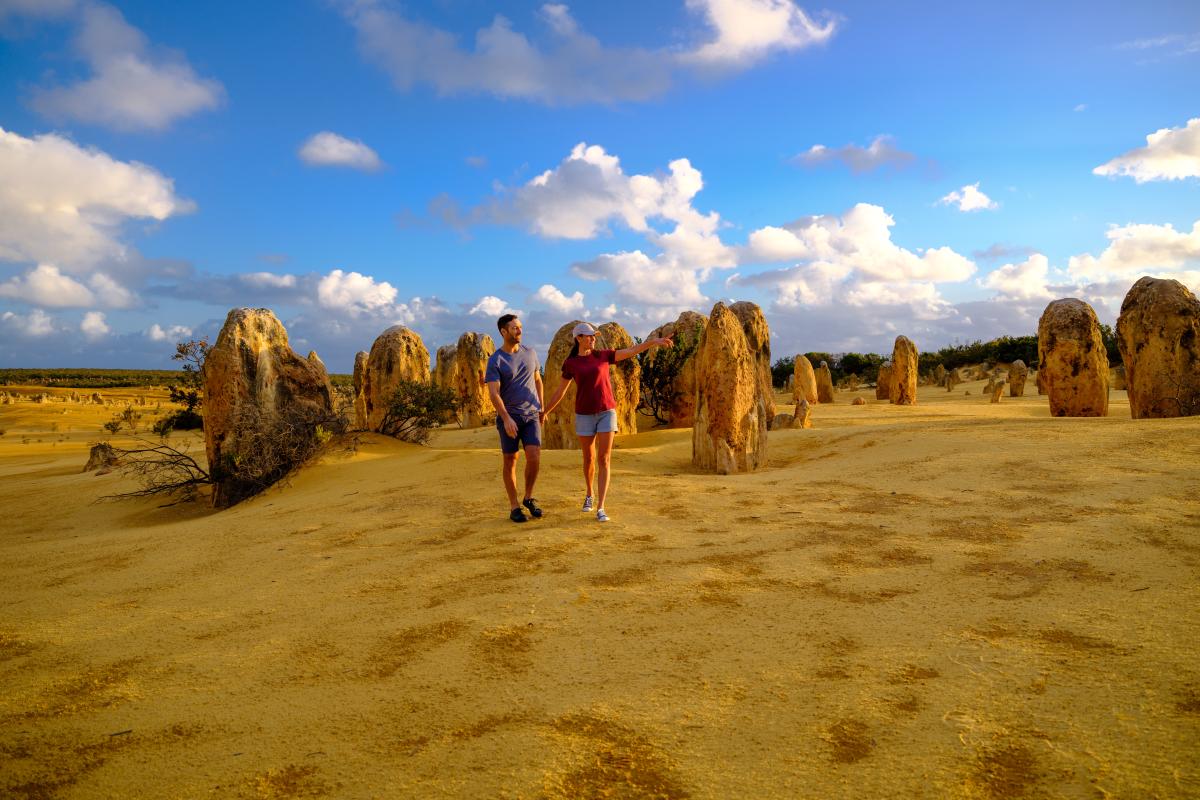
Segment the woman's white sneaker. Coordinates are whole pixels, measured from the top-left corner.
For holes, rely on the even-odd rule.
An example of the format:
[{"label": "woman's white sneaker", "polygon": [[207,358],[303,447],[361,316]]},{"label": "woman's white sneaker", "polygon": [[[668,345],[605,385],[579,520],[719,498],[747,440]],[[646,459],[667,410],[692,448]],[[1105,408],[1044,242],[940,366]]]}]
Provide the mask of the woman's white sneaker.
[{"label": "woman's white sneaker", "polygon": [[596,513],[596,518],[598,522],[604,523],[609,521],[609,518],[604,509],[599,509]]}]

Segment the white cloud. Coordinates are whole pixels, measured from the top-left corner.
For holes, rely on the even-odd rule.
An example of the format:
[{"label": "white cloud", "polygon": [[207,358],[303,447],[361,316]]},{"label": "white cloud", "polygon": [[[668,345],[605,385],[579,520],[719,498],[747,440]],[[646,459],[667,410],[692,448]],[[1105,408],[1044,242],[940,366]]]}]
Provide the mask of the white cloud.
[{"label": "white cloud", "polygon": [[313,166],[328,166],[345,167],[369,172],[380,170],[384,166],[375,151],[359,140],[351,140],[329,131],[323,131],[312,136],[301,146],[298,152],[299,157],[306,163]]},{"label": "white cloud", "polygon": [[799,49],[824,42],[831,38],[837,27],[831,18],[819,24],[791,0],[687,0],[688,8],[703,14],[716,34],[715,38],[683,56],[684,61],[715,65],[746,65],[762,58],[774,51]]},{"label": "white cloud", "polygon": [[287,274],[282,275],[264,272],[243,273],[237,276],[242,283],[255,288],[270,289],[294,289],[297,285],[297,279],[295,275]]},{"label": "white cloud", "polygon": [[1076,112],[1081,112],[1086,111],[1088,107],[1087,104],[1081,103],[1074,106],[1073,111]]},{"label": "white cloud", "polygon": [[130,252],[119,240],[122,225],[132,218],[160,220],[192,210],[193,204],[176,196],[173,182],[150,167],[134,162],[120,162],[95,149],[85,149],[58,135],[48,134],[27,138],[0,128],[0,261],[53,263],[66,272],[81,273],[104,261],[128,261]]},{"label": "white cloud", "polygon": [[899,149],[895,146],[893,137],[886,135],[879,135],[866,148],[853,144],[848,144],[839,148],[830,148],[820,144],[814,145],[808,150],[796,156],[793,161],[806,166],[817,166],[837,161],[846,164],[855,174],[868,172],[887,166],[902,168],[915,160],[915,155]]},{"label": "white cloud", "polygon": [[[736,254],[722,243],[717,233],[721,221],[717,212],[699,213],[691,202],[704,185],[702,175],[685,157],[669,162],[667,175],[625,174],[617,156],[607,153],[603,147],[581,143],[555,169],[545,171],[486,208],[472,212],[477,217],[485,215],[496,221],[522,224],[543,237],[589,239],[603,234],[611,222],[619,221],[663,250],[661,258],[666,265],[685,270],[701,270],[734,266]],[[650,224],[659,220],[674,224],[671,229],[660,231]]]},{"label": "white cloud", "polygon": [[378,0],[359,0],[343,3],[343,11],[357,33],[359,47],[367,58],[382,67],[401,91],[419,84],[431,85],[442,95],[483,92],[502,97],[554,103],[609,102],[623,100],[644,100],[662,93],[670,83],[670,65],[665,55],[637,48],[609,48],[579,29],[565,5],[544,5],[540,19],[552,37],[547,47],[539,47],[502,15],[496,15],[490,25],[475,32],[473,48],[464,48],[452,33],[408,18]]},{"label": "white cloud", "polygon": [[577,311],[581,311],[584,307],[584,294],[578,291],[569,296],[556,287],[550,284],[544,284],[528,299],[532,302],[540,304],[563,314],[569,314]]},{"label": "white cloud", "polygon": [[495,296],[489,295],[481,298],[467,313],[472,316],[481,315],[485,317],[498,317],[507,313],[512,313],[520,316],[521,312],[513,308],[504,300]]},{"label": "white cloud", "polygon": [[1122,175],[1132,177],[1138,183],[1160,180],[1180,180],[1191,177],[1200,177],[1200,117],[1189,120],[1183,128],[1165,128],[1148,135],[1146,146],[1129,151],[1094,169],[1093,174],[1110,177]]},{"label": "white cloud", "polygon": [[378,282],[372,277],[355,272],[346,273],[339,269],[335,269],[319,280],[317,291],[317,299],[320,306],[353,316],[390,313],[398,291],[388,282]]},{"label": "white cloud", "polygon": [[676,267],[659,259],[652,259],[640,250],[601,255],[589,261],[574,264],[571,271],[586,280],[607,280],[615,286],[617,297],[621,302],[638,306],[664,306],[672,308],[691,308],[707,302],[707,298],[700,291],[696,272]]},{"label": "white cloud", "polygon": [[24,276],[14,277],[0,285],[0,296],[17,300],[34,305],[56,308],[87,306],[93,304],[95,299],[93,293],[85,286],[69,276],[62,274],[57,267],[47,264],[39,264],[36,268],[27,272]]},{"label": "white cloud", "polygon": [[938,201],[938,205],[956,205],[959,211],[968,212],[983,210],[993,210],[998,208],[998,204],[991,200],[986,194],[979,190],[979,182],[964,186],[960,189],[951,192]]},{"label": "white cloud", "polygon": [[145,331],[145,335],[153,341],[171,341],[176,342],[189,339],[193,336],[193,329],[189,327],[181,325],[174,325],[164,328],[155,322],[150,328]]},{"label": "white cloud", "polygon": [[966,280],[975,270],[974,263],[947,247],[928,249],[919,254],[896,245],[890,238],[895,221],[883,208],[872,204],[859,203],[839,217],[833,214],[806,217],[781,227],[768,226],[751,233],[741,259],[742,263],[794,260],[810,262],[819,266],[823,275],[843,277],[853,272],[872,281],[912,281],[949,282]]},{"label": "white cloud", "polygon": [[122,130],[163,130],[177,120],[197,112],[218,107],[224,99],[224,89],[218,81],[199,77],[183,57],[173,53],[153,53],[143,33],[128,24],[116,8],[99,2],[82,3],[79,16],[81,21],[75,48],[93,71],[93,76],[72,85],[39,89],[33,95],[33,105],[39,112],[56,119],[72,119]]},{"label": "white cloud", "polygon": [[90,311],[85,313],[80,325],[81,332],[90,340],[95,340],[104,337],[112,331],[105,321],[105,315],[98,311]]},{"label": "white cloud", "polygon": [[1098,257],[1087,254],[1070,257],[1067,272],[1078,281],[1095,283],[1120,282],[1128,284],[1143,275],[1174,278],[1191,286],[1200,286],[1200,220],[1196,220],[1190,232],[1176,231],[1172,225],[1136,224],[1112,227],[1105,234],[1110,243]]},{"label": "white cloud", "polygon": [[60,17],[76,9],[79,0],[0,0],[0,22],[10,17],[25,16],[37,18],[51,18]]},{"label": "white cloud", "polygon": [[93,274],[89,280],[89,285],[94,293],[97,303],[108,308],[129,308],[135,306],[138,301],[135,294],[118,283],[106,274],[98,272]]},{"label": "white cloud", "polygon": [[981,279],[980,285],[995,290],[1003,296],[1025,300],[1053,297],[1048,285],[1049,273],[1049,263],[1047,258],[1039,253],[1035,253],[1022,263],[1011,263],[1000,266]]},{"label": "white cloud", "polygon": [[344,0],[340,4],[346,18],[355,29],[362,54],[385,70],[401,91],[419,84],[429,84],[440,94],[481,93],[552,104],[605,103],[646,100],[662,94],[670,86],[674,72],[680,69],[742,69],[775,51],[794,50],[829,40],[837,27],[831,19],[819,24],[790,0],[688,0],[685,7],[703,20],[706,29],[702,44],[684,51],[669,47],[654,49],[608,46],[584,31],[564,3],[544,3],[537,15],[544,36],[533,38],[515,29],[511,21],[498,13],[489,25],[475,32],[472,46],[465,46],[448,31],[408,17],[380,0]]},{"label": "white cloud", "polygon": [[6,330],[19,336],[28,337],[46,337],[55,331],[55,320],[40,309],[35,308],[27,315],[22,315],[7,311],[0,315],[0,322]]}]

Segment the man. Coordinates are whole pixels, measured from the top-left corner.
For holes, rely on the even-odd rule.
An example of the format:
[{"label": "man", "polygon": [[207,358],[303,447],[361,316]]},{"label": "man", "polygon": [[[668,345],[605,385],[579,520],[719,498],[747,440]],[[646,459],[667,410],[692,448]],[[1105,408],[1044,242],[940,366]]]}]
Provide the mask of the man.
[{"label": "man", "polygon": [[[543,384],[536,352],[520,343],[523,331],[520,320],[514,314],[505,314],[496,322],[504,343],[489,358],[484,376],[492,403],[497,412],[497,423],[503,460],[503,478],[511,509],[510,520],[515,523],[527,522],[522,506],[535,518],[541,518],[543,513],[532,495],[540,464],[541,426],[539,417],[543,404]],[[522,443],[526,455],[524,500],[517,504],[516,467]]]}]

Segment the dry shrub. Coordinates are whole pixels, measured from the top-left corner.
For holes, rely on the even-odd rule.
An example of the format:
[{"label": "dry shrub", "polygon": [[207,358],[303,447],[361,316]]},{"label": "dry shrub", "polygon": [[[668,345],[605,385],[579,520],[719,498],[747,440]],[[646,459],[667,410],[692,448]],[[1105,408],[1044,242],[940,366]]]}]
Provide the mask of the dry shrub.
[{"label": "dry shrub", "polygon": [[450,390],[428,383],[401,379],[389,402],[378,432],[415,444],[427,443],[433,428],[449,416],[458,413],[458,400]]},{"label": "dry shrub", "polygon": [[223,498],[231,505],[255,495],[284,479],[321,453],[335,436],[345,434],[349,427],[347,416],[313,406],[292,406],[280,412],[265,414],[255,406],[249,405],[242,408],[234,418],[232,429],[237,431],[237,448],[226,452],[223,465],[211,465],[213,481],[221,484]]}]

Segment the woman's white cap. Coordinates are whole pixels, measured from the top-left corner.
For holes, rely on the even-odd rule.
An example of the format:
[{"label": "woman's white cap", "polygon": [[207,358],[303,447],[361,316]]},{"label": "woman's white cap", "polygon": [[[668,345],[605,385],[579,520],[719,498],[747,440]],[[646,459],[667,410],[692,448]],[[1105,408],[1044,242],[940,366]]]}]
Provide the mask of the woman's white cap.
[{"label": "woman's white cap", "polygon": [[583,335],[594,336],[597,332],[595,327],[589,323],[585,322],[581,322],[575,326],[572,332],[572,336],[575,337]]}]

